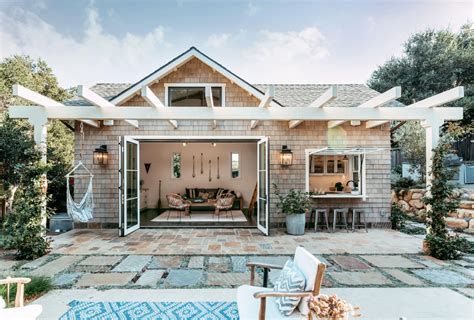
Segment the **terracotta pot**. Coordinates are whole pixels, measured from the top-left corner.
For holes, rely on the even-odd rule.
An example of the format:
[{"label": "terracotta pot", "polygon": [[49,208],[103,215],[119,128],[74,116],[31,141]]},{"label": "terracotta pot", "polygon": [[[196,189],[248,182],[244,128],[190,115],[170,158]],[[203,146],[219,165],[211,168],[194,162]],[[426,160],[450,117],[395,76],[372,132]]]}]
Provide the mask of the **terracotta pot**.
[{"label": "terracotta pot", "polygon": [[425,240],[423,240],[422,245],[422,250],[425,254],[429,255],[429,249],[428,242]]}]

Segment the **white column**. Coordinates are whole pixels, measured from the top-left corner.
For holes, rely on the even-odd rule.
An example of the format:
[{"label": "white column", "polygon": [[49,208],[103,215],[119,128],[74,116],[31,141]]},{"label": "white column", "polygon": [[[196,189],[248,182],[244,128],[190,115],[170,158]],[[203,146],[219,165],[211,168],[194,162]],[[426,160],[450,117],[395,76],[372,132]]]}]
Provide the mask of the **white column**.
[{"label": "white column", "polygon": [[[42,117],[36,117],[28,121],[33,125],[34,135],[34,139],[37,146],[41,154],[41,163],[46,165],[47,161],[47,119]],[[43,199],[42,210],[42,225],[46,228],[46,210],[47,206],[46,199],[46,193],[42,194]],[[45,186],[47,191],[47,177],[45,173],[41,178],[41,187]]]},{"label": "white column", "polygon": [[426,184],[428,191],[430,186],[433,178],[431,174],[432,167],[433,161],[433,149],[438,145],[440,134],[440,128],[443,124],[443,121],[424,121],[420,124],[425,128],[426,139],[425,144],[426,142]]}]

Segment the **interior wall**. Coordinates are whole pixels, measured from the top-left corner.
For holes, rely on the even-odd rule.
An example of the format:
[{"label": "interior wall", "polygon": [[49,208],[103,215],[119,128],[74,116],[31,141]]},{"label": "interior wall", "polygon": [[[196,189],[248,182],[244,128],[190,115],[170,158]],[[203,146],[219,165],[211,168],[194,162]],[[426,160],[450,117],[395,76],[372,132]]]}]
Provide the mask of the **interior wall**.
[{"label": "interior wall", "polygon": [[[140,177],[142,181],[141,208],[157,208],[159,179],[162,181],[161,196],[162,206],[167,206],[166,194],[171,193],[185,194],[185,188],[225,188],[241,192],[244,202],[244,207],[248,207],[256,182],[257,160],[257,146],[256,142],[242,143],[217,143],[215,148],[209,142],[201,143],[189,143],[183,147],[182,142],[176,143],[153,142],[140,142]],[[236,152],[240,154],[241,177],[237,178],[231,178],[230,159],[231,152]],[[181,153],[181,178],[172,178],[172,155],[175,151]],[[203,175],[200,171],[200,165],[201,153],[203,153]],[[220,179],[217,179],[217,156],[219,156],[219,167]],[[193,154],[195,158],[195,178],[192,177],[193,167]],[[212,181],[209,181],[209,160],[211,160],[211,173]],[[145,163],[152,163],[147,174],[145,168]]]},{"label": "interior wall", "polygon": [[310,191],[315,192],[317,188],[318,190],[323,189],[326,191],[329,191],[329,189],[335,187],[336,182],[341,182],[345,187],[348,180],[349,182],[350,178],[348,175],[344,174],[334,174],[332,175],[320,175],[310,176]]}]

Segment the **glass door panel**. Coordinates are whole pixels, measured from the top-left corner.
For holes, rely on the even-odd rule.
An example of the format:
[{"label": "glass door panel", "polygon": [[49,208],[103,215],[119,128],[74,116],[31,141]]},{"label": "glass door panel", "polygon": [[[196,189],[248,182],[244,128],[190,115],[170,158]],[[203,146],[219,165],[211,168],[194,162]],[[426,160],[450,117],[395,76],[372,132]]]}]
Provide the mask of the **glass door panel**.
[{"label": "glass door panel", "polygon": [[257,151],[257,175],[258,179],[257,212],[257,225],[258,229],[262,231],[265,235],[269,235],[269,143],[268,138],[264,138],[258,142]]},{"label": "glass door panel", "polygon": [[140,195],[139,178],[140,174],[139,169],[139,142],[133,139],[125,138],[124,141],[124,152],[123,175],[124,179],[123,184],[123,228],[123,235],[126,235],[136,230],[140,227]]}]

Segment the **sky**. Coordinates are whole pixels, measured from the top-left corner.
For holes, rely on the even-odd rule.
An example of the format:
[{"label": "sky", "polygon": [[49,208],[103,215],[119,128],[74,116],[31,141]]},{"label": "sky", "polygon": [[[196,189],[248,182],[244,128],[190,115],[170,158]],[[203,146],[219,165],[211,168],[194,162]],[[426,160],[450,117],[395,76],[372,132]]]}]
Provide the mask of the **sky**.
[{"label": "sky", "polygon": [[134,83],[193,45],[250,83],[365,83],[376,68],[392,56],[401,56],[404,42],[412,34],[430,28],[448,28],[455,31],[465,22],[474,20],[474,1],[437,0],[399,1],[390,0],[328,1],[254,1],[224,0],[220,1],[188,0],[167,1],[135,0],[0,0],[0,59],[16,54],[22,54],[44,59],[52,68],[61,86],[70,87],[81,84],[90,86],[96,83],[119,82]]}]

